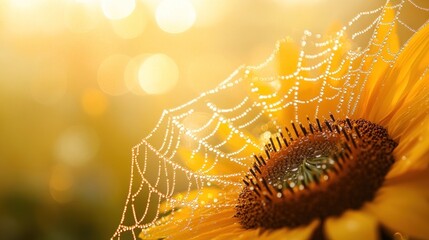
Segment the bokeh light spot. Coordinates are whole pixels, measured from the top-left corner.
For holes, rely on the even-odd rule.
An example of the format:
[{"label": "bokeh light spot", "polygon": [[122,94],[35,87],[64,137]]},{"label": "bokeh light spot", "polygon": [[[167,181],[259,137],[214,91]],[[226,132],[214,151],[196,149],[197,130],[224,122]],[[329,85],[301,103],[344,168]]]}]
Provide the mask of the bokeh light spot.
[{"label": "bokeh light spot", "polygon": [[179,71],[177,65],[171,58],[164,54],[154,54],[146,59],[139,68],[138,77],[141,88],[148,94],[161,94],[169,92],[177,83],[179,75]]},{"label": "bokeh light spot", "polygon": [[120,95],[126,93],[127,91],[124,78],[124,72],[131,58],[125,55],[116,54],[110,56],[103,61],[100,65],[98,70],[98,74],[97,78],[100,89],[104,92],[110,95]]},{"label": "bokeh light spot", "polygon": [[181,33],[187,30],[192,27],[195,22],[196,18],[196,14],[195,9],[191,2],[184,0],[163,0],[158,6],[156,10],[156,21],[159,27],[164,31],[170,33]]},{"label": "bokeh light spot", "polygon": [[81,100],[82,107],[83,109],[88,115],[93,116],[99,116],[103,114],[107,108],[108,102],[108,101],[105,95],[100,91],[96,89],[86,89],[82,95]]},{"label": "bokeh light spot", "polygon": [[104,14],[107,18],[112,20],[121,19],[126,17],[130,15],[134,10],[136,6],[136,4],[135,0],[102,0],[101,3],[102,9]]},{"label": "bokeh light spot", "polygon": [[150,56],[151,55],[146,54],[142,54],[132,58],[129,62],[125,70],[125,81],[127,89],[134,94],[139,95],[144,95],[148,94],[141,88],[139,81],[139,69],[142,64],[146,58]]},{"label": "bokeh light spot", "polygon": [[55,150],[55,154],[60,161],[66,164],[74,166],[80,166],[85,164],[92,160],[95,156],[98,151],[99,145],[99,139],[95,131],[91,128],[84,126],[74,126],[65,130],[61,135],[57,141]]}]

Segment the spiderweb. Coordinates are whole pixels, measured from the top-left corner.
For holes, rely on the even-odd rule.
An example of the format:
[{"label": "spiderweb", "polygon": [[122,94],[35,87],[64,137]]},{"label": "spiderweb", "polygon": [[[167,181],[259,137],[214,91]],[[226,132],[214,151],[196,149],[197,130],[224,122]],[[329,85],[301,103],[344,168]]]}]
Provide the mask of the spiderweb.
[{"label": "spiderweb", "polygon": [[[265,62],[257,66],[242,66],[215,88],[180,106],[164,111],[158,123],[150,133],[132,149],[131,176],[128,195],[120,223],[112,239],[137,239],[141,232],[162,223],[177,224],[174,216],[178,209],[188,209],[191,217],[180,220],[180,225],[190,228],[201,219],[193,214],[202,208],[215,210],[235,205],[224,192],[239,191],[242,185],[241,180],[253,162],[253,154],[263,151],[267,139],[281,129],[284,124],[291,120],[298,122],[305,121],[307,116],[311,118],[322,117],[329,115],[328,109],[339,116],[354,116],[362,95],[367,94],[365,88],[370,83],[368,79],[380,74],[373,69],[384,68],[391,68],[410,37],[428,22],[429,4],[423,1],[409,0],[392,0],[377,8],[359,13],[343,27],[326,36],[305,31],[298,45],[289,38],[278,42],[275,49]],[[424,19],[417,20],[408,12],[418,12]],[[182,227],[175,231],[185,231]],[[398,31],[400,40],[395,36]],[[144,235],[149,238],[158,236]]]}]

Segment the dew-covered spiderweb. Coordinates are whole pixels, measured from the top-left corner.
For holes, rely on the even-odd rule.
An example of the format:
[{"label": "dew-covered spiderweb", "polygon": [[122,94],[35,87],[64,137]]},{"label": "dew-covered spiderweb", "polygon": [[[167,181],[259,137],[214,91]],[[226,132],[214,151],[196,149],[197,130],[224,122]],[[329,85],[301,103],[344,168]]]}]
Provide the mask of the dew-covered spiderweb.
[{"label": "dew-covered spiderweb", "polygon": [[[128,194],[120,223],[112,239],[130,239],[145,238],[156,239],[168,237],[172,232],[176,234],[193,228],[204,222],[210,211],[227,211],[234,208],[234,198],[242,187],[241,179],[254,161],[253,155],[262,152],[266,141],[290,121],[303,122],[310,118],[323,118],[331,112],[339,116],[354,116],[358,110],[361,97],[366,94],[369,79],[382,76],[383,72],[378,70],[391,68],[411,37],[426,24],[429,16],[429,2],[421,0],[392,0],[376,8],[359,13],[345,25],[330,33],[318,34],[305,31],[302,38],[296,41],[285,39],[278,42],[272,54],[260,66],[242,66],[215,88],[201,94],[196,98],[173,109],[165,110],[153,130],[132,149],[131,176]],[[163,227],[155,231],[150,231],[157,226]]]}]

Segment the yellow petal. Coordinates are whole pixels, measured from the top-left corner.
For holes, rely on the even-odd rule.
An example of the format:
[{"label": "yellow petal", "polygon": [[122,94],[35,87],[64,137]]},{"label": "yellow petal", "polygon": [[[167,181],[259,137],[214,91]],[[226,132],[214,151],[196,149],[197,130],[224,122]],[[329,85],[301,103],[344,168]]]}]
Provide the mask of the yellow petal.
[{"label": "yellow petal", "polygon": [[[322,57],[315,59],[300,56],[306,51],[309,55],[314,49],[304,47],[299,47],[296,43],[289,39],[282,41],[278,44],[278,49],[273,58],[276,61],[270,62],[261,68],[248,70],[247,76],[249,79],[251,87],[250,95],[267,114],[267,117],[281,125],[289,124],[291,120],[306,121],[307,115],[313,118],[317,105],[318,107],[318,116],[328,116],[330,112],[334,112],[332,101],[325,101],[319,102],[318,99],[323,99],[338,95],[338,88],[342,81],[338,81],[348,69],[351,60],[346,58],[350,45],[345,36],[335,36],[325,40],[331,45],[324,47],[327,49]],[[328,69],[333,72],[329,76],[325,74]],[[324,86],[329,83],[330,88]],[[320,89],[324,89],[323,94],[321,93]],[[275,62],[277,67],[273,67]],[[295,115],[299,112],[298,116]]]},{"label": "yellow petal", "polygon": [[299,57],[299,48],[297,44],[290,38],[286,38],[286,39],[279,42],[278,45],[278,49],[279,49],[278,53],[276,57],[276,64],[278,75],[283,76],[281,75],[286,75],[293,74],[296,70]]},{"label": "yellow petal", "polygon": [[359,105],[356,111],[356,116],[363,117],[374,122],[379,122],[380,118],[374,115],[378,114],[384,115],[381,113],[387,114],[383,104],[380,103],[380,96],[385,96],[385,89],[389,89],[393,87],[389,83],[394,80],[385,77],[385,73],[391,64],[390,62],[394,60],[394,56],[399,50],[399,39],[397,33],[397,27],[395,23],[397,15],[394,8],[392,8],[390,4],[386,4],[377,27],[374,38],[371,42],[367,52],[362,60],[354,62],[359,66],[354,66],[353,69],[361,68],[361,72],[370,72],[366,79],[358,79],[365,77],[365,74],[356,75],[354,80],[358,80],[365,85],[365,89],[361,94]]},{"label": "yellow petal", "polygon": [[261,229],[248,229],[244,231],[238,234],[238,235],[225,240],[233,239],[236,240],[242,240],[255,239],[259,239],[261,235]]},{"label": "yellow petal", "polygon": [[[212,113],[207,113],[208,109],[204,109],[190,113],[178,120],[173,120],[181,132],[178,133],[173,129],[165,133],[166,137],[161,149],[166,152],[176,154],[175,148],[182,161],[190,171],[207,175],[216,175],[233,174],[247,170],[249,164],[253,163],[252,153],[259,152],[261,147],[258,139],[248,132],[253,129],[248,129],[243,120],[247,121],[251,118],[260,113],[259,109],[252,107],[251,102],[244,100],[240,103],[246,104],[238,108],[233,111],[218,101],[211,100],[214,102],[207,102],[207,107],[211,109]],[[247,96],[241,96],[237,99],[247,99]],[[174,158],[174,155],[167,155],[166,158]],[[225,102],[229,103],[230,99]]]},{"label": "yellow petal", "polygon": [[[249,165],[253,160],[251,156],[253,152],[260,152],[258,151],[254,151],[248,154],[245,161],[240,160],[236,160],[225,157],[219,156],[203,150],[199,151],[195,151],[195,149],[191,149],[187,147],[179,147],[177,151],[180,158],[186,165],[189,169],[192,172],[205,174],[206,176],[221,175],[232,174],[247,171]],[[230,180],[240,181],[238,178],[231,178]]]},{"label": "yellow petal", "polygon": [[336,240],[348,239],[353,240],[362,240],[360,239],[372,240],[372,239],[376,240],[378,236],[378,228],[377,221],[374,217],[363,212],[355,211],[348,211],[339,217],[327,219],[325,225],[325,231],[329,239]]},{"label": "yellow petal", "polygon": [[396,159],[396,161],[391,170],[385,178],[389,178],[397,176],[408,172],[412,170],[418,170],[427,169],[429,165],[429,158],[427,157],[429,153],[429,117],[426,116],[424,119],[420,119],[421,115],[416,115],[416,118],[411,120],[407,123],[402,123],[407,125],[406,129],[399,140],[399,144],[393,153]]},{"label": "yellow petal", "polygon": [[[287,38],[278,42],[272,56],[269,61],[261,65],[260,67],[248,69],[245,76],[250,83],[250,87],[249,96],[257,103],[258,107],[265,109],[265,117],[270,120],[276,121],[280,124],[284,124],[292,120],[294,115],[289,106],[285,108],[285,104],[293,100],[293,96],[287,93],[295,85],[295,79],[293,75],[297,70],[297,66],[300,52],[299,46],[290,38]],[[291,76],[293,77],[286,80],[281,78],[283,76]]]},{"label": "yellow petal", "polygon": [[427,171],[420,173],[410,173],[409,175],[387,180],[386,187],[381,188],[374,201],[366,205],[366,210],[375,215],[383,225],[390,229],[417,239],[429,239],[429,233],[428,223],[429,215],[429,191],[427,187],[429,185],[428,172]]},{"label": "yellow petal", "polygon": [[389,131],[389,133],[394,139],[402,141],[405,137],[406,139],[410,133],[414,131],[423,130],[421,127],[427,126],[420,124],[425,121],[429,114],[429,90],[428,86],[429,80],[429,75],[424,78],[425,85],[423,87],[419,84],[415,87],[420,89],[418,93],[412,95],[409,100],[405,101],[403,105],[393,114],[392,113],[391,118],[386,125]]},{"label": "yellow petal", "polygon": [[218,236],[213,236],[212,240],[229,240],[233,239],[236,240],[243,239],[241,240],[252,239],[257,239],[259,235],[259,229],[248,229],[238,228],[236,229],[221,229],[222,234],[220,232]]},{"label": "yellow petal", "polygon": [[272,231],[267,231],[259,237],[261,238],[259,239],[274,240],[295,240],[310,239],[313,233],[320,223],[319,219],[314,221],[307,225],[308,226],[303,226],[291,229],[284,228]]},{"label": "yellow petal", "polygon": [[233,208],[218,208],[204,209],[200,208],[193,210],[185,207],[186,213],[179,218],[170,219],[166,222],[152,227],[148,229],[143,230],[139,237],[143,239],[156,239],[168,237],[171,239],[189,239],[193,238],[198,239],[203,239],[206,237],[215,233],[219,234],[218,230],[223,228],[236,231],[241,229],[241,227],[234,216],[235,212]]},{"label": "yellow petal", "polygon": [[383,189],[385,188],[389,190],[390,188],[395,190],[400,189],[407,189],[410,191],[417,192],[425,198],[429,199],[429,188],[426,186],[429,186],[429,169],[422,170],[414,171],[409,171],[405,174],[404,174],[386,179]]},{"label": "yellow petal", "polygon": [[214,213],[208,216],[203,218],[189,226],[191,228],[190,233],[184,232],[181,234],[175,234],[173,238],[180,239],[191,239],[200,240],[211,239],[221,236],[226,233],[236,232],[234,233],[237,234],[243,230],[237,219],[233,217],[235,212],[234,211],[227,213]]},{"label": "yellow petal", "polygon": [[[198,142],[193,139],[190,139],[188,144],[182,144],[178,149],[178,153],[181,159],[191,171],[198,173],[203,173],[206,175],[215,175],[232,174],[240,172],[247,171],[248,167],[253,161],[251,154],[260,151],[258,139],[243,130],[237,130],[234,126],[219,120],[215,120],[210,128],[201,136],[196,136],[200,141]],[[187,136],[185,134],[184,141],[187,141]],[[209,139],[205,139],[208,135]]]},{"label": "yellow petal", "polygon": [[181,203],[195,204],[199,204],[203,206],[210,204],[221,204],[223,205],[228,204],[232,204],[237,198],[241,188],[237,186],[230,186],[225,188],[215,187],[205,187],[200,190],[194,190],[187,192],[179,193],[173,196],[171,201],[168,201],[161,203],[159,209],[160,213],[168,212],[172,210],[172,208],[177,207],[172,204],[181,205],[185,205]]},{"label": "yellow petal", "polygon": [[218,236],[210,235],[210,237],[213,236],[213,238],[204,238],[207,239],[225,240],[234,239],[244,239],[242,240],[249,239],[272,240],[295,240],[310,239],[314,231],[319,224],[320,220],[314,220],[313,222],[306,226],[299,227],[291,229],[283,228],[275,230],[253,229],[236,229],[232,228],[224,229],[219,229]]},{"label": "yellow petal", "polygon": [[[240,191],[240,187],[231,186],[223,189],[215,187],[206,187],[200,190],[196,190],[175,195],[172,200],[161,203],[159,210],[159,214],[163,216],[152,226],[142,231],[140,237],[144,239],[152,239],[163,238],[169,236],[189,236],[196,237],[195,231],[199,231],[198,234],[202,234],[211,230],[211,226],[215,223],[225,226],[233,225],[237,222],[233,215],[235,214],[234,205]],[[193,229],[194,234],[191,234],[191,230],[188,226],[197,226]],[[197,205],[199,206],[196,208],[189,207]]]},{"label": "yellow petal", "polygon": [[413,36],[393,66],[385,75],[384,79],[380,80],[375,87],[379,92],[374,91],[371,98],[367,103],[362,103],[368,113],[367,119],[375,121],[386,127],[391,135],[399,144],[394,153],[395,157],[397,161],[389,173],[388,177],[396,176],[404,173],[412,169],[420,169],[427,168],[429,164],[429,159],[425,157],[429,151],[429,138],[427,137],[429,133],[429,89],[428,85],[429,79],[429,41],[427,37],[429,33],[429,26],[426,26]]},{"label": "yellow petal", "polygon": [[429,38],[427,37],[429,33],[429,26],[428,24],[413,36],[405,47],[393,66],[384,76],[375,88],[380,89],[378,94],[374,93],[369,101],[367,107],[372,109],[370,114],[369,119],[378,122],[387,123],[395,113],[407,100],[412,102],[412,98],[409,98],[409,94],[419,90],[417,86],[422,87],[427,85],[427,81],[422,81],[421,77],[425,72],[428,65],[429,67]]}]

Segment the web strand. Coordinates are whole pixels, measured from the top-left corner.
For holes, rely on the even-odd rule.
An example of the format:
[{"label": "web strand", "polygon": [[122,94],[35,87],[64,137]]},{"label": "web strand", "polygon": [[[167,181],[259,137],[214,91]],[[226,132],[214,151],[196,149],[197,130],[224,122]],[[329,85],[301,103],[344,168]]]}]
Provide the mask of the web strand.
[{"label": "web strand", "polygon": [[[268,137],[279,132],[286,121],[306,122],[305,117],[315,118],[327,116],[322,110],[327,105],[334,106],[338,116],[353,116],[366,86],[376,67],[381,64],[391,67],[413,34],[426,24],[427,20],[418,25],[401,17],[404,9],[417,10],[429,17],[429,6],[425,6],[415,0],[392,1],[377,8],[357,14],[350,22],[329,37],[305,31],[298,48],[296,61],[292,61],[294,67],[283,71],[275,67],[278,56],[285,54],[283,49],[289,42],[281,40],[266,61],[257,66],[241,66],[228,78],[215,88],[204,93],[189,102],[172,109],[165,110],[153,130],[132,149],[131,168],[129,191],[119,225],[112,239],[121,239],[129,236],[136,240],[140,233],[166,221],[173,225],[180,224],[173,220],[179,209],[188,209],[192,213],[198,209],[220,209],[233,206],[233,202],[221,192],[240,189],[242,185],[241,179],[247,172],[254,160],[253,154],[263,152]],[[398,49],[392,45],[391,35],[402,28],[408,31]],[[183,219],[188,227],[199,222],[198,217]],[[365,27],[358,26],[363,19],[370,20]],[[355,44],[354,39],[365,43],[361,46]],[[362,40],[368,35],[368,40]]]}]

